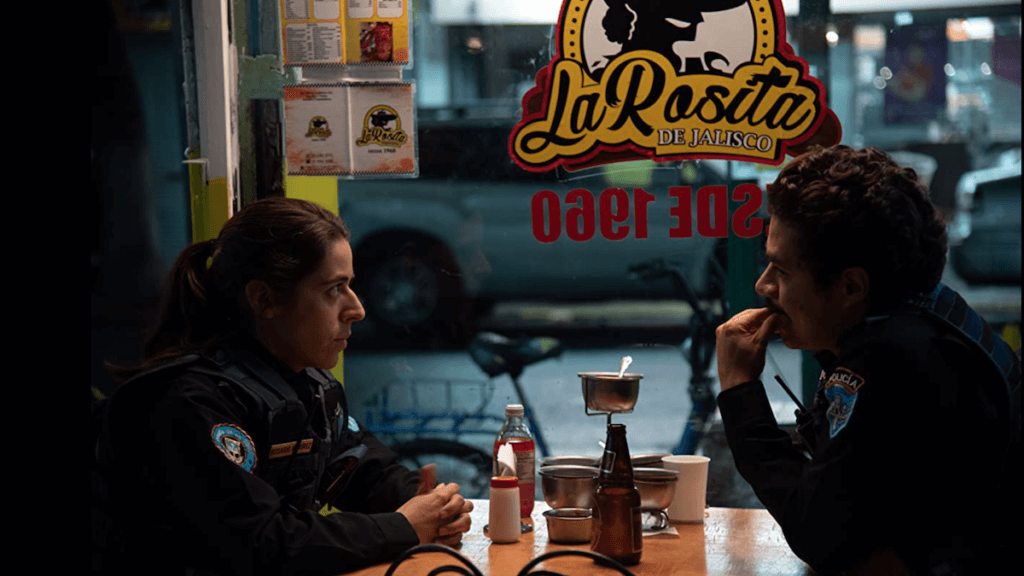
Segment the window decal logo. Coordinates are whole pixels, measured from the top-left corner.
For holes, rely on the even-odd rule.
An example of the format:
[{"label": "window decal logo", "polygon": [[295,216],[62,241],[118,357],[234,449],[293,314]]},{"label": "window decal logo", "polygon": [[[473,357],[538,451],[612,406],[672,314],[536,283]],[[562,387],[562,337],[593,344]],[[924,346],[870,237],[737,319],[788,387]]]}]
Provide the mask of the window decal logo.
[{"label": "window decal logo", "polygon": [[537,75],[537,84],[523,98],[523,118],[513,130],[509,140],[510,155],[523,169],[539,172],[562,166],[570,170],[612,162],[649,158],[655,160],[718,159],[750,161],[776,165],[816,144],[838,144],[842,132],[835,114],[825,106],[822,82],[808,75],[806,62],[795,55],[785,39],[785,19],[780,0],[564,0],[556,31],[556,55]]},{"label": "window decal logo", "polygon": [[372,144],[396,148],[402,146],[408,138],[407,134],[401,127],[401,120],[398,113],[390,105],[375,105],[365,116],[362,134],[356,141],[357,146],[366,146]]}]

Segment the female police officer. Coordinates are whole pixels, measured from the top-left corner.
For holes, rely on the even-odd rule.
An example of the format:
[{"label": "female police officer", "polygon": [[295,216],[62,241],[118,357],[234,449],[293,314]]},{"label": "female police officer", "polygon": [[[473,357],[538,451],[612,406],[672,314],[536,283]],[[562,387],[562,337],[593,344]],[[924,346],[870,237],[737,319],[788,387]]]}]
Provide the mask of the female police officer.
[{"label": "female police officer", "polygon": [[169,290],[156,331],[146,345],[146,361],[139,367],[122,371],[131,377],[112,395],[97,452],[107,490],[103,513],[93,519],[102,550],[94,550],[94,567],[143,569],[151,573],[291,574],[296,573],[332,574],[388,560],[419,543],[457,544],[468,527],[472,505],[458,494],[458,485],[423,485],[418,474],[396,464],[396,456],[349,417],[343,391],[327,370],[335,366],[355,323],[365,315],[350,285],[354,275],[348,229],[339,217],[310,202],[274,197],[254,203],[230,219],[217,239],[197,243],[185,249],[172,267]]}]

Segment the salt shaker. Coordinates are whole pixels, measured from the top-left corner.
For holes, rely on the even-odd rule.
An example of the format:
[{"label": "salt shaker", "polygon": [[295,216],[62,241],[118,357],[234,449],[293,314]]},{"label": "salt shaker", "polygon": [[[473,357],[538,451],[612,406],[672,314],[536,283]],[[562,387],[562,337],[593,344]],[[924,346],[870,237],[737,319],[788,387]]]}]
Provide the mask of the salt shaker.
[{"label": "salt shaker", "polygon": [[520,500],[517,476],[497,476],[491,478],[489,501],[489,513],[488,536],[494,543],[509,543],[518,541],[521,533],[520,510]]}]

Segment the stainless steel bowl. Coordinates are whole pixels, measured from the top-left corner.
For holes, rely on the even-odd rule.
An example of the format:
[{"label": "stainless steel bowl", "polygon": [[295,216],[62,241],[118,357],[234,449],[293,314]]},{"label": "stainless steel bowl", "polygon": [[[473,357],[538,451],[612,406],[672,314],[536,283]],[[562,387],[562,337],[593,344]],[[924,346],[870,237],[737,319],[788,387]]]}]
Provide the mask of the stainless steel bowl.
[{"label": "stainless steel bowl", "polygon": [[651,509],[666,509],[671,503],[674,496],[678,475],[677,471],[659,468],[641,468],[634,468],[634,482],[640,494],[642,508]]},{"label": "stainless steel bowl", "polygon": [[544,499],[552,509],[565,508],[585,508],[589,509],[593,507],[593,496],[595,492],[600,471],[595,467],[572,465],[542,466],[539,471]]},{"label": "stainless steel bowl", "polygon": [[578,543],[589,542],[591,538],[592,520],[592,510],[588,508],[560,508],[544,511],[543,515],[546,517],[549,541],[563,543]]},{"label": "stainless steel bowl", "polygon": [[587,414],[626,413],[632,412],[637,401],[639,389],[639,382],[643,376],[639,374],[627,373],[620,377],[614,372],[585,372],[579,373]]},{"label": "stainless steel bowl", "polygon": [[550,456],[542,459],[541,466],[575,465],[580,466],[586,466],[599,468],[601,460],[601,456],[590,456],[568,455],[562,456]]},{"label": "stainless steel bowl", "polygon": [[631,457],[631,463],[634,468],[642,467],[643,468],[664,468],[663,457],[671,455],[667,453],[654,453],[650,454],[636,455]]}]

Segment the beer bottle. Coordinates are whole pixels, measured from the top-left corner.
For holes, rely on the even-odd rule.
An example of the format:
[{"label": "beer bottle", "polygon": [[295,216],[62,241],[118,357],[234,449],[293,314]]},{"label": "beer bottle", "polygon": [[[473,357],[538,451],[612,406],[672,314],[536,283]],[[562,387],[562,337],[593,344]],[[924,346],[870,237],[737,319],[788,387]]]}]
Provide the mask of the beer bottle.
[{"label": "beer bottle", "polygon": [[625,565],[634,565],[640,562],[642,548],[641,497],[634,483],[633,470],[626,440],[625,424],[609,424],[598,484],[594,497],[593,517],[594,521],[591,538],[591,550],[605,555]]}]

